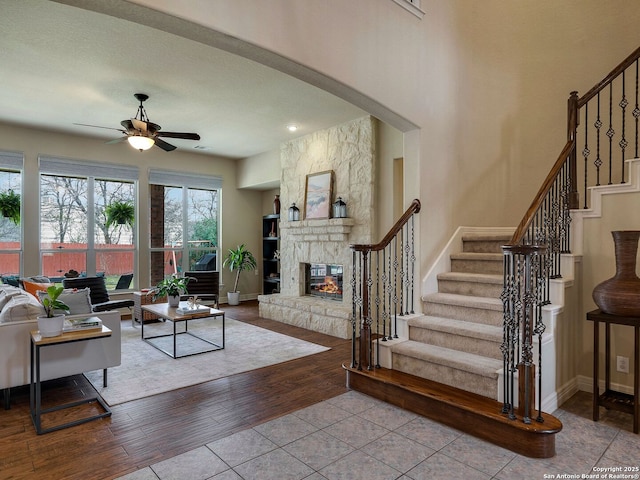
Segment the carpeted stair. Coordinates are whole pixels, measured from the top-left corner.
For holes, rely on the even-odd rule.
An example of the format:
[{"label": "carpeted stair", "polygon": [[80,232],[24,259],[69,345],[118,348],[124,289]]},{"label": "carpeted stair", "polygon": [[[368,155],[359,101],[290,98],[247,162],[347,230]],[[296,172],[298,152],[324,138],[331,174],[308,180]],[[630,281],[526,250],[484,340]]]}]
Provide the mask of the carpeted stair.
[{"label": "carpeted stair", "polygon": [[499,297],[502,290],[503,255],[500,247],[509,242],[510,236],[486,234],[465,234],[463,238],[463,252],[451,255],[451,272],[438,274],[438,292],[426,295],[422,298],[424,315],[408,321],[409,340],[393,346],[391,350],[393,369],[455,387],[494,399],[498,398],[498,371],[503,367],[500,346],[502,339],[502,303]]}]

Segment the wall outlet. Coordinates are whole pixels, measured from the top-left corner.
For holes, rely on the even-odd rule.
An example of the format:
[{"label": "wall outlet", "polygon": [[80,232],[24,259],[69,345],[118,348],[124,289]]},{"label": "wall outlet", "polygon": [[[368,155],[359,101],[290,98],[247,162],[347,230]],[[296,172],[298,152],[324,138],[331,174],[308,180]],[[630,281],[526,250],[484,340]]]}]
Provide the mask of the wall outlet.
[{"label": "wall outlet", "polygon": [[617,361],[617,371],[620,372],[629,374],[629,357],[618,356],[616,357]]}]

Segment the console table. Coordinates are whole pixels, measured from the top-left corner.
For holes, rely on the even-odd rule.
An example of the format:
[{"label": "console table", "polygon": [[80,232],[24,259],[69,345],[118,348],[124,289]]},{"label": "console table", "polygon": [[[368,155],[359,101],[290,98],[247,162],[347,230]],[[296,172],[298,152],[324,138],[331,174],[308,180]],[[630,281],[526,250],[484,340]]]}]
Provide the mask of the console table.
[{"label": "console table", "polygon": [[[41,367],[40,350],[49,346],[66,344],[83,341],[89,341],[111,336],[112,332],[108,327],[102,325],[101,329],[70,331],[55,337],[42,337],[38,330],[30,332],[31,345],[30,354],[30,414],[37,433],[42,434],[84,423],[93,420],[106,417],[111,415],[111,411],[97,391],[95,396],[45,409],[41,405],[41,382],[40,378]],[[104,411],[97,414],[47,428],[42,428],[42,415],[51,412],[74,407],[91,402],[98,402]],[[106,368],[104,374],[104,381],[106,387]]]},{"label": "console table", "polygon": [[[614,410],[633,414],[633,430],[636,435],[639,431],[640,407],[639,395],[640,381],[640,317],[631,317],[606,314],[598,309],[587,313],[587,320],[594,322],[594,350],[593,373],[593,421],[599,421],[599,407],[602,406]],[[610,324],[626,325],[634,327],[633,395],[615,391],[610,389],[610,369],[611,365],[610,352]],[[605,323],[605,389],[603,393],[599,393],[598,379],[599,369],[599,322]]]}]

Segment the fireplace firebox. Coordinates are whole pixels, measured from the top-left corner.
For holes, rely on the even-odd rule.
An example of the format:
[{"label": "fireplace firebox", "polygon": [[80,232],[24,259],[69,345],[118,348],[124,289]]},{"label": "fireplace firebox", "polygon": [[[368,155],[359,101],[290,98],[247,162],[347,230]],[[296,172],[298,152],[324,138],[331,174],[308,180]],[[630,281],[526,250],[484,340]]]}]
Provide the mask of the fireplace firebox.
[{"label": "fireplace firebox", "polygon": [[342,301],[343,295],[343,265],[331,264],[307,263],[305,266],[305,291],[306,295],[325,298],[337,301]]}]

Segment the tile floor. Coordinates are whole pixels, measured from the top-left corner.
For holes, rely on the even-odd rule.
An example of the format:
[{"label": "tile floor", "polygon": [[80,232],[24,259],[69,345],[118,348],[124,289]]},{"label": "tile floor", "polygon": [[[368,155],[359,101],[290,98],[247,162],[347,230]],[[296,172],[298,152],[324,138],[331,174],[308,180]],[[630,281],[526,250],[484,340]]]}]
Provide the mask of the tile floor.
[{"label": "tile floor", "polygon": [[485,442],[448,427],[356,392],[351,391],[342,395],[227,437],[124,476],[119,480],[168,480],[173,479],[206,480],[298,480],[360,480],[484,479],[523,480],[570,478],[639,478],[640,456],[640,436],[631,432],[631,415],[601,410],[601,422],[591,421],[591,395],[581,391],[553,414],[563,422],[563,429],[556,438],[557,455],[550,459],[531,459]]}]

